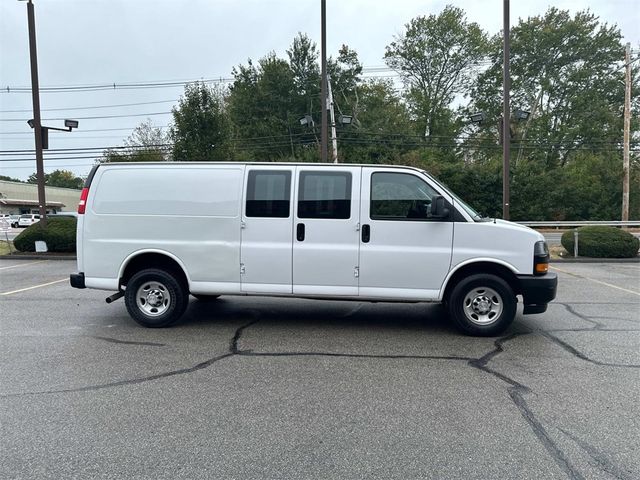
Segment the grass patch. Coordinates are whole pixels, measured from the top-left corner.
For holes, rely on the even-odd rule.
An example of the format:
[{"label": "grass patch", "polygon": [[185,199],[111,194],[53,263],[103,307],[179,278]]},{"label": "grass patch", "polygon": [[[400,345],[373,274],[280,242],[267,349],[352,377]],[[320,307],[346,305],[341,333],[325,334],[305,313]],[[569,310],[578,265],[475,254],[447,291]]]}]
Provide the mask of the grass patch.
[{"label": "grass patch", "polygon": [[[8,255],[10,252],[10,247],[6,240],[0,240],[0,255]],[[11,252],[15,252],[15,248],[11,247]]]}]

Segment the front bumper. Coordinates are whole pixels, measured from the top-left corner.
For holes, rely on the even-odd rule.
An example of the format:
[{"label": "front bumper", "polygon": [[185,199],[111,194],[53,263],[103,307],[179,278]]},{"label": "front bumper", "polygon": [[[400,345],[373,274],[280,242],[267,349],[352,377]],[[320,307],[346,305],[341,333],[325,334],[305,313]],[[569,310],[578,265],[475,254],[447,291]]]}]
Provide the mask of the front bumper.
[{"label": "front bumper", "polygon": [[73,288],[77,288],[82,289],[86,288],[85,283],[85,277],[83,272],[78,273],[70,274],[70,284]]},{"label": "front bumper", "polygon": [[517,276],[519,283],[519,292],[523,295],[524,314],[532,314],[545,312],[547,308],[547,304],[553,300],[556,296],[558,279],[556,273],[548,273],[542,276],[524,275]]}]

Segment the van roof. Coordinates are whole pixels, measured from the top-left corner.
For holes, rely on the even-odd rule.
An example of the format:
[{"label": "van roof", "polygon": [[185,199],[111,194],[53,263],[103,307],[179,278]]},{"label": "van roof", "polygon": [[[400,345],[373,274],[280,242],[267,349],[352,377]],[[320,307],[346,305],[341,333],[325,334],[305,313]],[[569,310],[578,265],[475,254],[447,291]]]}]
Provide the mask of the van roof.
[{"label": "van roof", "polygon": [[322,166],[330,168],[351,167],[363,167],[390,168],[401,168],[414,170],[420,172],[424,172],[424,170],[416,167],[401,165],[379,164],[335,163],[288,162],[235,162],[231,161],[227,162],[211,161],[179,161],[175,162],[113,162],[101,163],[94,166],[87,177],[84,187],[88,188],[98,168],[124,168],[133,166],[140,167],[152,166],[203,165],[211,166],[214,165],[236,166],[240,165],[247,166],[257,165],[262,166]]}]

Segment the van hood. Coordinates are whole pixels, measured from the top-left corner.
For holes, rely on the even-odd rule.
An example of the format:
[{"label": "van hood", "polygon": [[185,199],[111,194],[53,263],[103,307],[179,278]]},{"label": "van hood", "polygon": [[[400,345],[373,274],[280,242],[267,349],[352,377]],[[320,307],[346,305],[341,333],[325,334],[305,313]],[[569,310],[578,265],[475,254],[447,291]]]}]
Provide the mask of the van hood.
[{"label": "van hood", "polygon": [[506,228],[517,231],[526,232],[530,233],[537,241],[544,241],[545,239],[543,235],[539,232],[529,227],[513,222],[505,220],[499,219],[494,219],[491,221],[502,228]]}]

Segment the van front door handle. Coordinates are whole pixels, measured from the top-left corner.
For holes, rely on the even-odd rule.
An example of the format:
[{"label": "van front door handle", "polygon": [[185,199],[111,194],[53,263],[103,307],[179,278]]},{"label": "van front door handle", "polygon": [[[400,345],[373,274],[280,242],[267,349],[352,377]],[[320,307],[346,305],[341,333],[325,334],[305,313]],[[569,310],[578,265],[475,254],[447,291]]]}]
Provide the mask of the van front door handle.
[{"label": "van front door handle", "polygon": [[297,226],[296,233],[296,237],[298,241],[304,241],[305,237],[305,224],[301,223],[300,222]]},{"label": "van front door handle", "polygon": [[368,243],[370,240],[370,225],[366,224],[362,226],[362,242],[364,243]]}]

